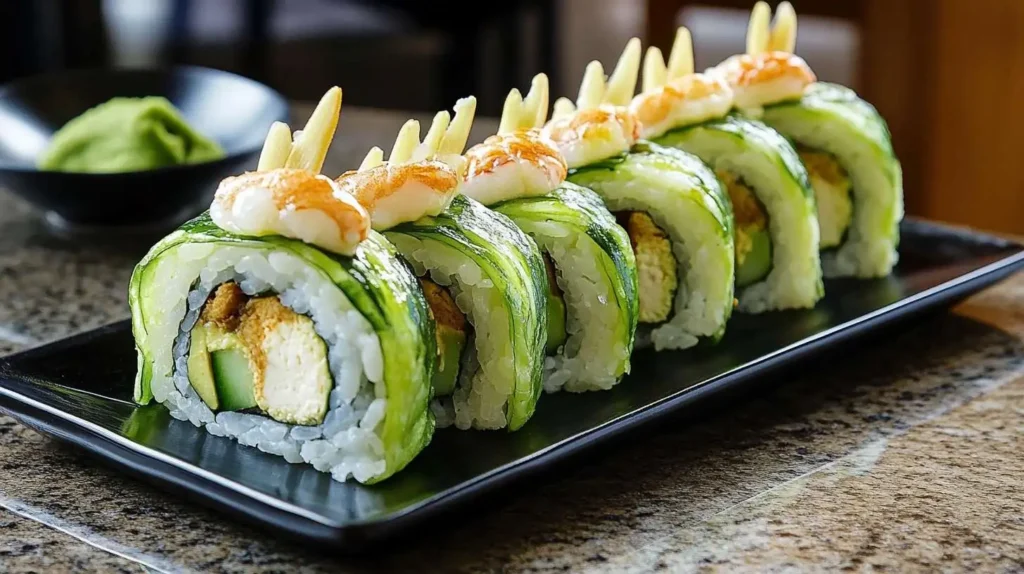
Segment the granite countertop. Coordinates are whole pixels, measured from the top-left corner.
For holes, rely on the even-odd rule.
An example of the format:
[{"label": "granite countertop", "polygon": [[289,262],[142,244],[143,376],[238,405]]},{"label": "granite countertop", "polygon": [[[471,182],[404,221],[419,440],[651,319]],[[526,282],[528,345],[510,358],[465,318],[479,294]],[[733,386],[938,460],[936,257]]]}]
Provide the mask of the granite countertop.
[{"label": "granite countertop", "polygon": [[[476,515],[445,521],[419,539],[394,546],[376,558],[337,558],[286,542],[121,475],[0,415],[0,571],[226,571],[513,571],[788,570],[827,569],[922,571],[943,570],[1020,571],[1024,565],[1024,364],[1024,276],[1018,275],[956,307],[891,335],[853,348],[842,358],[700,420],[678,420],[583,462],[572,472],[518,491]],[[126,317],[125,289],[132,265],[148,245],[122,241],[113,246],[55,237],[24,203],[0,193],[0,353],[11,352]],[[384,112],[345,109],[326,173],[354,167],[371,144],[387,147],[405,117]],[[480,122],[474,142],[493,129],[493,122]]]}]

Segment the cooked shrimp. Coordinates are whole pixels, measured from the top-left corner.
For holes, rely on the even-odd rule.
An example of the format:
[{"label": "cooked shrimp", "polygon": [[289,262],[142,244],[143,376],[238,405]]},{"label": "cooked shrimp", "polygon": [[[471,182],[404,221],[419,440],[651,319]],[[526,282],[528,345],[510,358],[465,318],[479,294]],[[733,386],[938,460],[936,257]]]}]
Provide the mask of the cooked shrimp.
[{"label": "cooked shrimp", "polygon": [[555,102],[552,120],[542,129],[542,135],[555,143],[570,169],[591,163],[626,152],[640,137],[642,124],[628,106],[636,87],[640,67],[641,45],[638,38],[633,38],[627,44],[610,78],[606,82],[602,64],[596,60],[589,63],[585,71],[575,106],[569,99],[561,98]]},{"label": "cooked shrimp", "polygon": [[546,118],[549,94],[547,76],[538,73],[533,79],[529,93],[524,99],[517,89],[512,89],[506,98],[498,132],[466,152],[467,167],[462,193],[487,205],[511,199],[548,193],[563,182],[567,174],[567,166],[564,158],[553,142],[543,136],[540,129]]},{"label": "cooked shrimp", "polygon": [[475,112],[476,98],[471,96],[457,101],[454,107],[455,116],[451,117],[447,111],[438,112],[422,142],[420,140],[420,126],[417,120],[408,120],[398,133],[389,158],[385,161],[383,152],[378,146],[371,149],[357,170],[344,173],[335,181],[341,189],[355,198],[370,214],[373,229],[383,231],[401,223],[414,221],[426,216],[436,216],[442,212],[459,192],[467,160],[461,155],[467,141]]},{"label": "cooked shrimp", "polygon": [[546,125],[542,132],[543,136],[554,142],[561,152],[569,168],[578,167],[626,152],[634,145],[641,135],[641,124],[633,113],[624,107],[602,104],[595,108],[580,110],[569,116],[553,120]]},{"label": "cooked shrimp", "polygon": [[228,178],[221,182],[210,209],[210,215],[216,225],[233,233],[252,236],[279,235],[300,240],[339,254],[352,255],[360,242],[366,238],[370,227],[368,212],[350,195],[342,192],[332,180],[304,169],[278,168],[266,171],[252,172]]},{"label": "cooked shrimp", "polygon": [[715,68],[715,72],[733,88],[736,106],[742,109],[756,108],[788,100],[799,99],[807,87],[816,81],[816,76],[803,59],[788,52],[763,52],[755,55],[745,54],[730,57]]},{"label": "cooked shrimp", "polygon": [[510,199],[545,194],[556,188],[566,179],[568,165],[559,150],[536,129],[493,135],[466,152],[468,162],[466,178],[462,190],[464,194],[487,205]]},{"label": "cooked shrimp", "polygon": [[425,216],[436,216],[446,208],[459,190],[459,175],[452,167],[441,161],[428,160],[419,162],[399,164],[388,163],[361,171],[348,171],[335,180],[339,189],[355,198],[370,214],[374,230],[385,230],[401,223],[413,221]]},{"label": "cooked shrimp", "polygon": [[679,27],[667,67],[664,61],[661,52],[653,47],[648,50],[644,63],[643,92],[632,99],[630,109],[642,124],[642,136],[646,138],[656,137],[674,128],[689,125],[726,116],[733,106],[733,92],[729,84],[719,77],[693,72],[692,39],[686,27]]},{"label": "cooked shrimp", "polygon": [[797,17],[792,5],[785,1],[778,6],[773,24],[769,5],[762,0],[756,3],[752,11],[748,27],[746,54],[730,57],[712,70],[728,82],[735,92],[735,105],[742,109],[755,109],[771,104],[800,98],[807,87],[817,81],[816,76],[804,60],[793,54],[796,45]]}]

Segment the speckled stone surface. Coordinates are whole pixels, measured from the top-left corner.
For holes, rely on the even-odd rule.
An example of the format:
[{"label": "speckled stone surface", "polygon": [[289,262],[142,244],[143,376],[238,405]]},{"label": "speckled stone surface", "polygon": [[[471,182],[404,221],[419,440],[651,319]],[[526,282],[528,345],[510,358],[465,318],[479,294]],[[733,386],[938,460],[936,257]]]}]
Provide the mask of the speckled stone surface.
[{"label": "speckled stone surface", "polygon": [[[934,316],[887,339],[863,344],[828,364],[809,364],[804,374],[701,419],[673,421],[583,463],[572,472],[502,498],[474,516],[436,524],[432,531],[372,558],[333,558],[248,527],[119,474],[0,415],[0,571],[212,571],[216,572],[459,571],[570,571],[575,572],[856,570],[861,571],[1024,571],[1024,320],[1024,276],[1018,276],[967,301],[951,313]],[[0,354],[126,317],[125,288],[132,264],[146,245],[97,245],[51,237],[23,203],[0,195]],[[327,171],[352,167],[370,145],[387,145],[404,118],[384,113],[345,110]]]}]

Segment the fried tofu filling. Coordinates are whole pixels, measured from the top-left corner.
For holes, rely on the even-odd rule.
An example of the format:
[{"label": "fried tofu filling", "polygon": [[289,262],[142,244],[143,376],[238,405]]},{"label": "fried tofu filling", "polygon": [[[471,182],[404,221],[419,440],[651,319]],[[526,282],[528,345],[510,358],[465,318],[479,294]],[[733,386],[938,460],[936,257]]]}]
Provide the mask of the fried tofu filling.
[{"label": "fried tofu filling", "polygon": [[815,194],[820,232],[820,248],[825,249],[838,247],[843,241],[852,219],[853,210],[852,191],[852,184],[848,174],[832,154],[799,147],[798,153],[808,172],[810,181]]},{"label": "fried tofu filling", "polygon": [[658,227],[647,213],[635,211],[622,211],[615,214],[620,225],[625,228],[630,238],[637,264],[639,296],[639,321],[643,323],[660,323],[669,319],[678,285],[677,264],[668,235]]},{"label": "fried tofu filling", "polygon": [[312,320],[285,307],[275,295],[248,297],[233,281],[220,285],[203,306],[199,320],[191,332],[191,340],[187,364],[190,383],[205,403],[214,411],[235,411],[255,409],[282,423],[301,425],[315,425],[323,423],[333,382],[328,362],[326,345],[315,331]]},{"label": "fried tofu filling", "polygon": [[772,247],[766,210],[749,186],[738,177],[730,172],[720,171],[716,173],[726,187],[732,205],[734,216],[734,236],[737,286],[743,287],[761,280],[770,272],[772,261]]}]

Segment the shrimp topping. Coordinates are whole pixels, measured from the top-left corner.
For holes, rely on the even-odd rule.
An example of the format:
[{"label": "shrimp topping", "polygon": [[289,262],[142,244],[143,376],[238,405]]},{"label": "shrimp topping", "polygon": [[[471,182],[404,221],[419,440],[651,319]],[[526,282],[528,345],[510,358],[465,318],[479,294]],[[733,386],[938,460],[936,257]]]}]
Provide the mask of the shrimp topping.
[{"label": "shrimp topping", "polygon": [[738,108],[745,109],[757,108],[785,101],[800,99],[805,89],[816,81],[816,76],[803,59],[798,56],[784,52],[767,52],[754,55],[745,54],[730,57],[716,67],[719,77],[728,82],[735,92],[735,103]]},{"label": "shrimp topping", "polygon": [[735,105],[742,109],[755,109],[776,103],[800,98],[807,87],[817,81],[815,74],[803,59],[793,54],[796,44],[797,22],[796,14],[790,2],[781,2],[776,11],[774,25],[771,21],[771,9],[763,0],[757,3],[752,11],[748,28],[746,53],[730,57],[714,68],[713,72],[728,82],[735,92]]},{"label": "shrimp topping", "polygon": [[486,205],[517,198],[546,194],[565,181],[568,167],[565,160],[555,144],[543,136],[538,128],[543,125],[547,115],[548,83],[545,74],[537,74],[525,100],[516,88],[511,91],[506,100],[498,133],[466,151],[467,169],[462,192]]},{"label": "shrimp topping", "polygon": [[352,255],[360,242],[366,238],[370,227],[370,219],[365,209],[351,196],[342,192],[334,182],[325,176],[294,168],[277,168],[269,171],[253,172],[227,178],[220,184],[210,209],[211,218],[220,227],[233,233],[252,236],[279,235],[300,240],[343,255]]},{"label": "shrimp topping", "polygon": [[606,81],[601,62],[593,61],[587,66],[575,105],[565,97],[555,102],[552,120],[542,129],[542,135],[553,141],[562,153],[569,168],[574,168],[627,152],[640,137],[642,126],[636,115],[627,107],[635,90],[641,58],[641,46],[639,38],[633,38],[627,44],[610,78]]},{"label": "shrimp topping", "polygon": [[723,117],[728,114],[733,105],[733,90],[723,79],[711,75],[694,73],[692,38],[686,27],[679,27],[677,31],[667,66],[659,49],[655,47],[648,48],[644,61],[643,92],[634,97],[629,107],[642,124],[642,137],[650,138],[659,136],[672,129]]},{"label": "shrimp topping", "polygon": [[380,231],[427,216],[436,216],[446,209],[460,189],[461,181],[466,172],[466,160],[461,155],[468,139],[476,107],[476,98],[471,96],[456,101],[454,119],[445,111],[438,112],[422,142],[419,138],[420,126],[416,120],[407,121],[399,132],[388,160],[384,160],[383,150],[376,147],[371,149],[358,170],[345,172],[336,181],[340,188],[352,196],[370,213],[373,229]]},{"label": "shrimp topping", "polygon": [[367,211],[350,195],[342,192],[334,182],[319,173],[336,130],[342,97],[341,89],[334,87],[325,94],[302,131],[293,135],[287,125],[277,122],[269,131],[256,171],[226,178],[219,186],[210,208],[210,217],[216,225],[229,232],[250,236],[280,235],[312,244],[329,251],[345,255],[353,255],[359,243],[367,237],[371,222]]},{"label": "shrimp topping", "polygon": [[459,187],[459,176],[451,167],[441,161],[425,161],[408,164],[385,164],[365,171],[348,171],[335,180],[340,189],[349,194],[360,204],[372,210],[372,225],[375,230],[384,230],[404,222],[414,221],[426,215],[437,215],[449,205]]}]

